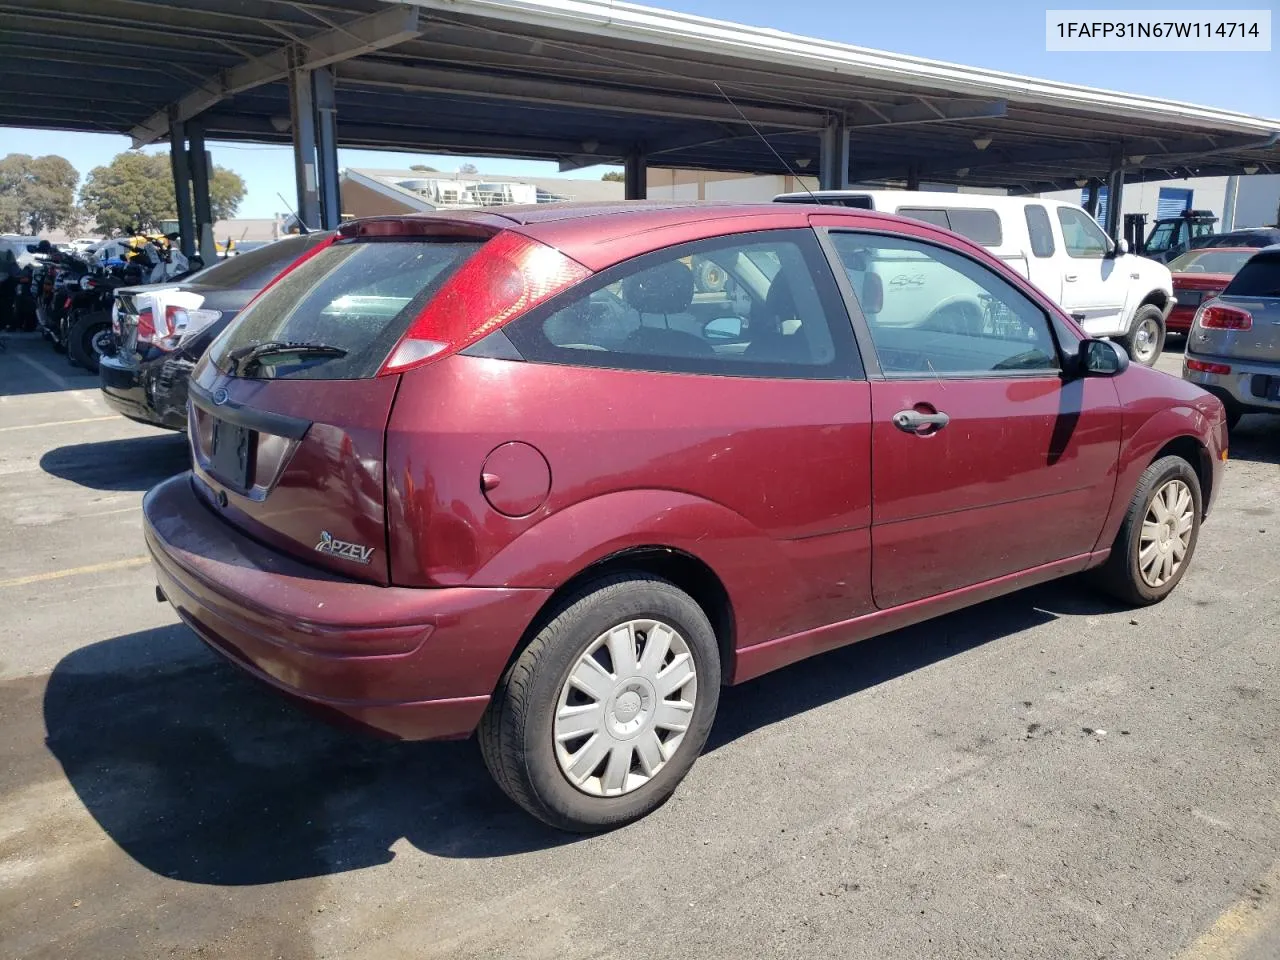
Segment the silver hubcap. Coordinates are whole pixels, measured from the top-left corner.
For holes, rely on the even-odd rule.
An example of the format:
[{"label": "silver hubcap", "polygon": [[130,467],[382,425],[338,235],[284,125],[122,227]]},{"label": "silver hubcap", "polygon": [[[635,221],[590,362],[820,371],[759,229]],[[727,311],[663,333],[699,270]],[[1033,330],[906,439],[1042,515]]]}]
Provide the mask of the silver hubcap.
[{"label": "silver hubcap", "polygon": [[1159,332],[1158,325],[1152,320],[1147,319],[1141,322],[1135,332],[1134,343],[1136,359],[1144,362],[1154,355]]},{"label": "silver hubcap", "polygon": [[688,644],[678,631],[664,623],[647,618],[623,622],[596,638],[574,664],[560,692],[553,728],[555,752],[561,771],[574,786],[592,796],[619,796],[639,788],[656,775],[678,750],[691,721],[697,694],[696,668]]},{"label": "silver hubcap", "polygon": [[1187,485],[1182,480],[1171,480],[1162,486],[1153,497],[1143,523],[1139,546],[1138,563],[1143,580],[1150,587],[1160,587],[1173,578],[1181,567],[1189,547],[1193,524],[1194,501]]}]

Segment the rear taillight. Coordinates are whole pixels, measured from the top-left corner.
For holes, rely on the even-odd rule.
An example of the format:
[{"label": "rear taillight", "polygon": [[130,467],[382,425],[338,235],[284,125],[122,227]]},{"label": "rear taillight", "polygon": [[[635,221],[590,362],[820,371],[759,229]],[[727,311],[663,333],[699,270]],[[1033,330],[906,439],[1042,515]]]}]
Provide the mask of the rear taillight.
[{"label": "rear taillight", "polygon": [[156,332],[152,309],[148,307],[143,307],[138,311],[137,330],[137,343],[142,344],[149,344],[154,337]]},{"label": "rear taillight", "polygon": [[509,230],[498,234],[482,246],[444,285],[411,324],[379,373],[398,373],[446,353],[453,353],[479,340],[512,319],[589,276],[592,271],[552,247]]},{"label": "rear taillight", "polygon": [[1243,309],[1218,303],[1209,303],[1201,307],[1197,313],[1195,322],[1205,329],[1238,330],[1249,330],[1252,326],[1252,317],[1250,313]]},{"label": "rear taillight", "polygon": [[1197,372],[1221,375],[1227,375],[1231,373],[1231,367],[1226,364],[1207,362],[1191,359],[1186,359],[1186,365],[1189,370]]}]

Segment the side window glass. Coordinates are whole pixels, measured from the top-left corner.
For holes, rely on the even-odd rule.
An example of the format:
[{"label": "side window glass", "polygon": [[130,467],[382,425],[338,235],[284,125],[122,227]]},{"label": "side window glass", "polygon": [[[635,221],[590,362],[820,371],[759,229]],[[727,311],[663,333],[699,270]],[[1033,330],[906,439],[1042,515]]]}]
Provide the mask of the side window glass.
[{"label": "side window glass", "polygon": [[1002,228],[999,216],[994,210],[985,209],[951,208],[947,212],[950,222],[950,229],[978,244],[989,247],[999,247],[1002,242]]},{"label": "side window glass", "polygon": [[1040,258],[1048,258],[1054,255],[1056,247],[1050,219],[1046,210],[1042,205],[1031,204],[1024,207],[1025,215],[1033,256]]},{"label": "side window glass", "polygon": [[1106,235],[1093,218],[1080,209],[1062,206],[1057,208],[1057,213],[1063,234],[1065,250],[1071,258],[1089,259],[1102,259],[1110,248]]},{"label": "side window glass", "polygon": [[946,248],[899,237],[835,231],[830,235],[862,308],[883,372],[890,377],[961,376],[1040,374],[1061,369],[1047,314],[1039,305],[990,269]]},{"label": "side window glass", "polygon": [[804,379],[841,379],[861,375],[849,321],[834,280],[811,230],[777,230],[693,242],[646,255],[611,268],[504,329],[526,360],[627,369]]},{"label": "side window glass", "polygon": [[949,230],[951,226],[946,210],[934,208],[899,207],[895,213],[900,216],[918,220]]},{"label": "side window glass", "polygon": [[1157,226],[1146,243],[1145,249],[1150,252],[1157,252],[1166,250],[1171,246],[1174,223],[1162,223]]}]

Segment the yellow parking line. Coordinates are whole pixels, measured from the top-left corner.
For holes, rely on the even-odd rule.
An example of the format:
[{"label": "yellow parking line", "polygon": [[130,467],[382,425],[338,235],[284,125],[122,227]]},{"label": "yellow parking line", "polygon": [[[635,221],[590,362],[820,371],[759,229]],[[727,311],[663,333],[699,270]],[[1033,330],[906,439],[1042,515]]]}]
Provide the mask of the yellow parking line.
[{"label": "yellow parking line", "polygon": [[24,424],[0,427],[0,432],[70,425],[119,419],[116,415],[101,416],[43,423]]},{"label": "yellow parking line", "polygon": [[1177,960],[1236,960],[1252,947],[1261,935],[1269,931],[1275,936],[1280,928],[1280,862],[1251,887],[1256,895],[1238,902],[1219,915],[1211,927],[1185,950],[1177,955]]},{"label": "yellow parking line", "polygon": [[150,557],[135,557],[127,559],[112,561],[4,580],[0,580],[0,588],[20,586],[29,584],[48,581],[78,575],[124,569],[146,565],[150,562]]}]

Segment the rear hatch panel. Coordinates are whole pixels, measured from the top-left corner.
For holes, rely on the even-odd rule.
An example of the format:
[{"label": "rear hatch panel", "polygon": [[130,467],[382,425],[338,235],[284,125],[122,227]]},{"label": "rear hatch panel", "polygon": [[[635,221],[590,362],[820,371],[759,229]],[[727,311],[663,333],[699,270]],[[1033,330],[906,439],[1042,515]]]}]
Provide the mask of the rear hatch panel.
[{"label": "rear hatch panel", "polygon": [[202,364],[190,389],[190,432],[197,491],[224,518],[256,539],[317,566],[355,578],[384,584],[388,582],[384,495],[384,434],[399,378],[394,376],[341,382],[297,380],[262,381],[223,376],[212,364]]},{"label": "rear hatch panel", "polygon": [[207,350],[190,383],[189,423],[196,491],[229,523],[260,542],[304,562],[353,578],[384,585],[390,583],[385,496],[385,433],[401,375],[384,368],[390,354],[441,287],[488,240],[492,230],[468,224],[435,224],[425,218],[410,222],[356,221],[349,233],[374,225],[373,236],[341,234],[332,241],[314,247],[260,294]]}]

